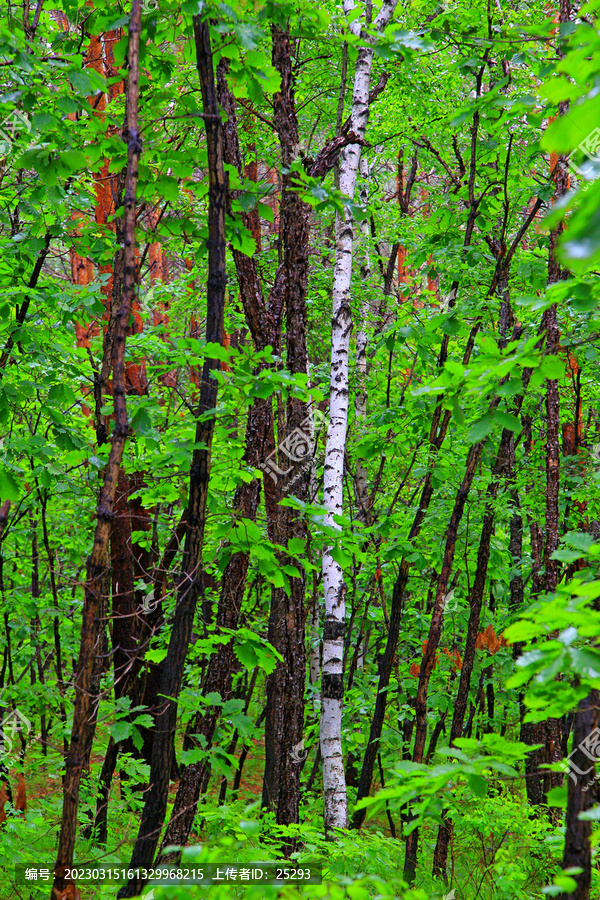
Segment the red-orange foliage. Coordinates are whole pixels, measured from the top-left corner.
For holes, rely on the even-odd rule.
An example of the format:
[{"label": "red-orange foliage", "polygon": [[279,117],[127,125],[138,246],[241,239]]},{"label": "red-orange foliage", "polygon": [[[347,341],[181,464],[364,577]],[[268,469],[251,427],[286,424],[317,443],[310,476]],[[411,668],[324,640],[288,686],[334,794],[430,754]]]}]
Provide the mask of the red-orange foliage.
[{"label": "red-orange foliage", "polygon": [[490,623],[484,631],[478,634],[476,642],[476,649],[481,650],[487,649],[490,654],[494,655],[502,647],[508,646],[508,644],[504,637],[498,638],[492,625]]},{"label": "red-orange foliage", "polygon": [[[26,786],[23,774],[19,772],[15,806],[15,810],[19,812],[25,812],[27,807],[26,794]],[[5,806],[9,798],[7,788],[7,782],[3,780],[0,787],[0,826],[6,821],[7,817]]]}]

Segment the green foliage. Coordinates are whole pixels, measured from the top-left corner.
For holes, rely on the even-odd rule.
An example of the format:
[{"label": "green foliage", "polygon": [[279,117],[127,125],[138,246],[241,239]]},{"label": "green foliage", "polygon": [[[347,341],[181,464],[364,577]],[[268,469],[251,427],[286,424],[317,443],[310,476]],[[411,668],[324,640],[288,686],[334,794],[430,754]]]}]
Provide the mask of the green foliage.
[{"label": "green foliage", "polygon": [[[213,886],[211,897],[440,899],[456,888],[456,900],[530,900],[571,890],[574,872],[561,871],[563,832],[543,816],[530,816],[523,784],[525,746],[520,742],[522,698],[526,724],[569,715],[600,681],[599,545],[593,523],[600,519],[599,344],[600,170],[593,137],[600,124],[598,2],[558,30],[542,1],[494,4],[423,0],[398,5],[393,23],[379,36],[370,22],[355,36],[340,8],[332,3],[203,4],[160,0],[142,13],[141,108],[142,149],[138,192],[139,306],[127,342],[127,373],[143,373],[141,390],[131,383],[127,398],[130,432],[123,469],[134,509],[127,547],[142,560],[132,582],[135,610],[161,607],[139,663],[147,679],[166,658],[185,538],[178,540],[159,595],[153,578],[187,503],[188,476],[195,445],[199,374],[206,359],[219,360],[216,418],[203,557],[204,585],[178,706],[178,764],[208,762],[212,777],[186,860],[280,858],[287,838],[298,839],[297,859],[324,863],[324,885],[304,887]],[[60,816],[63,739],[70,737],[86,560],[92,547],[98,489],[111,442],[98,443],[100,418],[112,430],[110,386],[97,398],[117,242],[112,211],[100,208],[100,185],[113,187],[126,162],[123,92],[129,9],[101,0],[85,7],[64,0],[41,12],[35,36],[26,35],[20,9],[9,7],[0,29],[0,499],[12,504],[1,540],[1,708],[21,710],[33,722],[24,761],[7,751],[12,777],[24,765],[29,787],[28,813],[8,816],[0,843],[0,869],[32,858],[53,864]],[[410,571],[380,744],[379,781],[361,804],[370,812],[364,829],[324,840],[320,772],[302,795],[302,824],[284,829],[258,809],[264,758],[262,715],[267,681],[284,657],[268,642],[271,593],[304,583],[308,654],[320,645],[323,623],[309,618],[321,601],[321,557],[325,546],[344,572],[347,588],[343,738],[345,761],[359,767],[367,745],[396,579],[404,562]],[[310,503],[282,491],[281,505],[307,521],[308,539],[273,535],[264,502],[268,474],[245,455],[247,412],[257,398],[273,409],[277,444],[288,398],[302,399],[327,414],[336,215],[354,217],[354,265],[349,302],[353,319],[343,515],[328,526],[322,493],[326,427],[318,423]],[[81,792],[77,857],[127,865],[148,775],[143,739],[155,722],[143,702],[119,696],[111,656],[115,622],[109,605],[100,670],[98,735]],[[209,17],[215,64],[226,60],[245,168],[229,166],[227,324],[230,347],[207,342],[204,333],[208,199],[207,156],[192,36],[192,15]],[[310,372],[292,375],[287,366],[285,316],[280,347],[257,350],[250,339],[233,253],[254,258],[267,298],[283,260],[278,224],[281,182],[288,173],[311,214],[307,324]],[[470,450],[481,441],[482,453],[457,531],[452,586],[446,599],[439,650],[428,689],[428,739],[442,723],[426,764],[409,761],[417,681],[453,507]],[[341,194],[334,171],[312,178],[310,165],[351,114],[353,68],[368,39],[374,43],[373,86],[386,88],[371,104],[362,173],[353,199]],[[485,511],[495,514],[480,632],[491,628],[511,645],[477,647],[470,685],[468,734],[447,747],[467,629]],[[564,448],[560,459],[558,589],[534,591],[548,560],[536,558],[535,526],[546,529],[546,387],[557,381]],[[291,32],[299,143],[290,174],[281,165],[272,100],[282,85],[270,52],[273,25]],[[109,803],[107,847],[82,835],[95,811],[99,775],[110,737],[123,745]],[[236,554],[248,554],[248,575],[237,591],[242,623],[235,630],[220,626],[216,614],[222,576]],[[308,781],[318,743],[321,683],[306,685],[303,787]],[[450,887],[429,874],[441,813],[454,823]],[[232,641],[234,664],[231,696],[204,693],[209,661]],[[419,827],[422,848],[414,887],[401,878],[403,845],[391,835],[390,817],[400,838]],[[491,474],[503,431],[511,434],[515,465],[493,495]],[[114,31],[114,66],[88,65],[90,37]],[[570,192],[555,203],[549,154],[569,156]],[[557,251],[570,276],[547,285],[550,230],[565,225]],[[258,478],[262,483],[257,516],[241,515],[232,498]],[[220,718],[211,747],[192,735],[196,716],[217,710]],[[559,352],[548,352],[543,339],[544,315],[557,306]],[[429,429],[437,407],[450,414],[445,441],[432,450]],[[426,478],[434,491],[419,533],[409,533]],[[157,887],[153,900],[204,896],[201,887]],[[383,279],[395,244],[403,269],[385,294]],[[396,201],[398,184],[406,190],[414,152],[416,179],[407,210]],[[368,516],[358,501],[359,468],[372,494]],[[366,374],[354,358],[360,329],[368,341]],[[243,746],[249,754],[239,793],[231,789]],[[501,306],[509,296],[513,315],[500,341]],[[82,897],[114,897],[114,887],[88,887]],[[349,56],[346,87],[339,97],[343,47]],[[498,264],[511,251],[510,270],[499,284]],[[522,234],[523,223],[538,199],[541,211]],[[245,217],[257,213],[261,245]],[[515,519],[522,522],[522,547],[515,551]],[[117,571],[106,593],[120,597]],[[88,260],[92,277],[73,276]],[[563,809],[564,790],[547,798]],[[591,897],[600,897],[596,868]],[[169,277],[158,271],[158,249]],[[42,749],[42,716],[49,732]]]}]

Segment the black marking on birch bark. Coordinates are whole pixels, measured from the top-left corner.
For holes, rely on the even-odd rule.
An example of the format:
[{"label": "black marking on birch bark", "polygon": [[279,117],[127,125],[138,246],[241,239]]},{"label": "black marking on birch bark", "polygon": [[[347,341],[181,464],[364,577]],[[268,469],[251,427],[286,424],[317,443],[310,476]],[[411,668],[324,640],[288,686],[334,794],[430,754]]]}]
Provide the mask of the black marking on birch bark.
[{"label": "black marking on birch bark", "polygon": [[323,673],[322,678],[322,696],[327,699],[343,700],[343,678],[342,674],[337,674]]},{"label": "black marking on birch bark", "polygon": [[327,619],[324,624],[323,639],[325,642],[343,639],[345,635],[345,622],[332,619]]}]

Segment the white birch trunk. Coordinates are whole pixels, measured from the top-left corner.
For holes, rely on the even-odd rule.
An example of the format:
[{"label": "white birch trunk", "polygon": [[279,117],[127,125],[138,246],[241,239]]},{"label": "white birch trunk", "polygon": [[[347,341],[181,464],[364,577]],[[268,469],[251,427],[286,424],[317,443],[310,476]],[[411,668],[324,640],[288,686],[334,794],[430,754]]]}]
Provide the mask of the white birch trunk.
[{"label": "white birch trunk", "polygon": [[[369,292],[371,273],[368,243],[369,233],[368,219],[364,218],[360,224],[364,260],[361,266],[361,282],[363,289],[359,317],[360,322],[356,337],[356,362],[357,388],[355,400],[355,418],[358,433],[363,432],[366,426],[367,400],[366,378],[367,374],[367,325],[369,313]],[[364,523],[369,523],[367,471],[359,458],[356,463],[356,493],[358,518]],[[361,205],[366,208],[368,201],[368,190],[369,167],[364,157],[361,157],[359,169],[363,181],[360,194]],[[362,652],[358,664],[362,667]]]},{"label": "white birch trunk", "polygon": [[[324,818],[325,830],[348,827],[348,807],[341,739],[343,692],[343,651],[345,627],[345,602],[346,588],[341,567],[331,556],[331,548],[325,548],[323,555],[323,576],[325,600],[325,619],[323,636],[322,701],[320,729],[324,792]],[[353,218],[346,209],[343,216],[336,216],[336,249],[333,282],[333,305],[330,392],[330,415],[324,469],[324,500],[329,526],[339,529],[333,518],[343,512],[343,477],[348,411],[348,362],[350,334],[352,325],[349,298],[352,268],[353,238]],[[374,49],[368,46],[359,50],[355,69],[350,129],[361,138],[365,136],[369,113],[369,89]],[[361,152],[359,143],[345,146],[341,154],[339,187],[342,193],[353,199]],[[384,0],[375,24],[376,30],[383,30],[390,22],[397,0]],[[344,0],[344,10],[347,16],[354,8],[354,0]],[[360,21],[356,20],[349,26],[353,34],[360,33]]]},{"label": "white birch trunk", "polygon": [[[370,310],[369,295],[371,272],[368,242],[369,236],[369,221],[365,217],[360,223],[363,258],[361,269],[361,282],[363,290],[359,315],[360,322],[356,337],[356,364],[357,386],[355,401],[355,417],[357,432],[364,432],[366,427],[367,405],[368,398],[366,385],[367,371],[367,324]],[[356,496],[358,517],[365,525],[369,525],[368,490],[367,471],[361,460],[356,460]],[[367,208],[369,192],[369,167],[365,158],[361,156],[359,171],[363,180],[360,195],[361,206]],[[367,653],[368,635],[365,635],[357,661],[357,669],[363,669]]]},{"label": "white birch trunk", "polygon": [[[321,645],[319,632],[320,620],[320,605],[319,590],[317,584],[317,573],[313,570],[313,596],[314,600],[311,615],[309,661],[309,678],[311,686],[316,684],[319,678],[320,670]],[[315,441],[316,430],[315,425],[315,410],[311,400],[309,420],[309,430],[312,449],[310,471],[309,503],[316,503],[318,499],[318,488],[316,464]],[[312,386],[312,380],[309,361],[308,363],[309,391]],[[317,711],[317,699],[316,694],[313,701],[315,714]]]}]

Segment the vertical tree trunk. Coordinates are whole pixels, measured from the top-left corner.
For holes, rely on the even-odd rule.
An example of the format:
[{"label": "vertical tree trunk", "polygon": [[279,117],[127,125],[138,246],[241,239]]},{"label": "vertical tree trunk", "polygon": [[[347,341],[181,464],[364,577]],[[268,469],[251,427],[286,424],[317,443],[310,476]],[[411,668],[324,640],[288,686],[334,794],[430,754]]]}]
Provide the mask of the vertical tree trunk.
[{"label": "vertical tree trunk", "polygon": [[[181,573],[177,589],[177,599],[170,640],[161,679],[160,696],[164,698],[155,718],[149,785],[137,839],[132,855],[131,868],[149,868],[153,860],[166,810],[170,775],[173,758],[173,738],[177,715],[177,702],[199,594],[201,590],[202,559],[211,459],[211,449],[215,420],[209,413],[216,406],[217,384],[211,372],[220,366],[217,360],[207,358],[204,362],[195,439],[196,448],[193,453],[190,471],[186,534]],[[209,193],[208,212],[208,264],[206,342],[221,344],[222,340],[226,279],[226,261],[225,220],[228,190],[223,157],[223,130],[218,107],[208,22],[193,16],[197,67],[200,78],[208,154]],[[123,886],[118,897],[131,897],[139,894],[144,882],[136,877]]]},{"label": "vertical tree trunk", "polygon": [[[300,769],[293,751],[302,741],[304,716],[305,656],[304,613],[305,575],[303,566],[296,564],[300,576],[290,578],[289,595],[281,588],[273,588],[268,630],[268,641],[281,653],[283,660],[267,678],[267,707],[265,723],[265,768],[263,784],[262,806],[275,809],[278,824],[290,824],[299,822]],[[299,151],[299,136],[293,84],[290,34],[275,26],[272,32],[272,60],[281,77],[281,90],[274,95],[274,122],[280,142],[283,170],[280,215],[280,233],[283,256],[281,274],[286,316],[286,362],[290,373],[308,374],[306,338],[306,295],[308,279],[308,245],[310,229],[310,208],[300,199],[293,175],[289,170]],[[308,403],[292,397],[287,402],[285,429],[278,434],[280,450],[296,463],[311,457],[310,435],[307,431]],[[303,515],[289,507],[277,507],[273,539],[284,547],[290,539],[306,540],[306,524]],[[304,462],[295,478],[292,493],[302,501],[307,501],[311,467]],[[280,565],[294,564],[294,558],[282,552],[279,556]],[[278,493],[281,498],[286,487],[278,483]],[[287,843],[287,853],[293,850],[295,841]]]},{"label": "vertical tree trunk", "polygon": [[[39,557],[37,530],[37,522],[31,513],[30,518],[32,532],[31,551],[31,596],[32,600],[37,600],[40,596]],[[37,670],[39,681],[43,685],[45,680],[43,666],[41,656],[41,647],[39,637],[40,620],[36,604],[36,609],[32,623],[32,631],[35,637],[35,641],[37,661]],[[40,713],[40,733],[43,753],[47,756],[47,742],[48,738],[47,727],[47,721],[45,713]],[[31,670],[33,676],[34,671],[33,666]]]},{"label": "vertical tree trunk", "polygon": [[[560,427],[560,408],[558,379],[548,379],[546,383],[546,540],[544,552],[545,590],[550,593],[555,592],[558,582],[559,562],[550,558],[559,545]],[[562,758],[560,719],[548,718],[545,723],[544,763],[555,763]],[[551,177],[555,186],[554,201],[560,200],[569,190],[569,170],[567,156],[553,154],[551,158]],[[561,267],[556,254],[557,245],[565,225],[561,222],[550,234],[548,270],[548,286],[569,276]],[[553,304],[544,314],[547,352],[558,355],[560,348],[560,336],[557,318],[557,305]],[[558,772],[546,772],[544,776],[544,798],[551,788],[562,784],[562,774]],[[564,25],[571,20],[571,0],[560,0],[558,21]],[[568,102],[559,103],[559,115],[567,114]],[[551,814],[556,822],[561,814],[555,809]],[[563,54],[559,47],[559,55]]]},{"label": "vertical tree trunk", "polygon": [[[477,466],[481,458],[484,442],[480,441],[472,446],[467,458],[466,471],[456,496],[453,512],[448,526],[441,572],[438,579],[427,644],[421,665],[415,707],[415,740],[412,761],[422,763],[427,729],[427,697],[429,680],[435,661],[435,654],[440,639],[443,620],[444,599],[446,595],[455,552],[458,529]],[[488,293],[489,298],[503,282],[513,256],[533,218],[533,209],[521,226],[507,251],[498,256],[495,271]],[[419,833],[415,828],[407,837],[404,871],[404,877],[411,884],[414,880],[416,871]],[[474,170],[476,155],[477,120],[475,116],[472,131],[472,177],[470,185],[470,195],[474,198]],[[471,330],[463,358],[463,365],[470,357],[477,332],[475,325]],[[496,394],[489,406],[490,414],[497,408],[500,398]],[[445,362],[446,352],[443,341],[438,364]],[[440,413],[437,406],[432,427],[432,435],[437,431],[436,420]],[[440,432],[448,425],[448,413],[442,419]],[[474,217],[470,215],[467,230],[473,227]],[[429,475],[423,490],[427,487],[430,496],[432,490],[428,483]],[[477,208],[474,200],[470,212]],[[521,396],[518,401],[520,410]],[[478,90],[481,85],[478,78]]]},{"label": "vertical tree trunk", "polygon": [[[542,561],[543,553],[543,535],[538,523],[529,515],[528,522],[530,538],[530,550],[533,566],[533,572],[531,581],[530,598],[536,598],[543,589]],[[525,762],[525,783],[527,798],[530,805],[534,807],[541,805],[543,799],[542,790],[542,784],[543,776],[539,766],[542,759],[542,749],[538,747],[528,753]],[[529,746],[543,744],[545,727],[543,722],[534,723],[524,721],[526,708],[521,700],[520,709],[521,728],[520,733],[520,740]],[[526,454],[530,453],[533,445],[531,430],[531,420],[528,416],[524,417]],[[515,660],[521,655],[522,646],[515,645],[513,652]],[[522,585],[520,593],[515,596],[511,592],[511,603],[519,598],[523,600]]]},{"label": "vertical tree trunk", "polygon": [[[188,839],[195,815],[201,787],[208,773],[209,763],[202,761],[188,765],[183,772],[169,823],[164,836],[159,862],[175,862],[180,854],[165,855],[164,850],[167,846],[184,846]],[[239,552],[233,554],[224,571],[217,615],[217,629],[236,630],[238,624],[249,562],[249,552]],[[271,403],[270,399],[256,399],[249,411],[246,438],[245,465],[256,468],[267,457],[272,448],[272,420]],[[210,658],[202,690],[205,695],[217,693],[223,701],[227,699],[231,686],[231,676],[235,659],[233,641],[221,646]],[[233,503],[236,514],[245,519],[255,520],[260,492],[260,481],[257,479],[249,483],[243,483],[236,491]],[[202,735],[205,740],[203,746],[206,750],[210,749],[220,716],[221,707],[215,706],[197,714],[192,730],[193,735]]]},{"label": "vertical tree trunk", "polygon": [[[413,762],[422,764],[427,730],[427,698],[429,681],[435,661],[435,655],[440,639],[443,621],[444,599],[447,593],[454,557],[459,527],[478,463],[480,459],[485,441],[480,441],[472,446],[468,454],[465,473],[457,493],[452,514],[448,527],[441,571],[437,582],[435,598],[426,648],[422,658],[415,704],[415,737],[413,753]],[[404,877],[409,884],[414,882],[417,862],[418,840],[418,829],[414,829],[407,838],[404,871]],[[498,402],[492,401],[491,408],[495,407]]]},{"label": "vertical tree trunk", "polygon": [[[465,718],[475,657],[476,644],[483,602],[495,515],[494,503],[499,487],[499,480],[510,460],[510,446],[513,439],[512,431],[503,430],[491,479],[486,492],[486,505],[477,556],[477,566],[472,589],[469,598],[470,613],[458,691],[454,707],[449,746],[452,747],[457,738],[461,737]],[[439,827],[433,862],[433,875],[446,879],[447,854],[451,836],[451,822],[445,815]],[[522,396],[517,399],[516,409],[512,415],[517,415],[523,400]]]},{"label": "vertical tree trunk", "polygon": [[86,748],[90,742],[94,719],[92,684],[98,639],[101,633],[98,620],[102,604],[102,591],[107,569],[107,556],[117,481],[129,428],[127,417],[125,379],[125,341],[135,294],[135,242],[136,196],[139,163],[142,147],[138,126],[139,80],[139,41],[141,26],[141,0],[133,0],[129,29],[127,104],[126,121],[123,137],[127,142],[127,163],[124,205],[125,238],[123,291],[117,317],[113,349],[113,396],[115,423],[110,452],[97,511],[97,522],[92,553],[88,560],[81,633],[81,642],[75,682],[76,693],[71,742],[66,760],[63,809],[52,897],[57,900],[68,887],[75,893],[73,881],[65,879],[65,868],[72,865],[76,833],[80,783]]},{"label": "vertical tree trunk", "polygon": [[[255,347],[259,351],[270,345],[275,352],[279,351],[282,307],[279,286],[272,291],[268,309],[265,305],[255,260],[237,251],[233,252],[242,301]],[[199,797],[210,773],[210,766],[206,761],[186,766],[183,772],[169,824],[162,844],[163,848],[169,845],[181,846],[185,844],[191,831]],[[257,468],[274,450],[272,400],[257,399],[249,411],[246,438],[245,462]],[[237,625],[249,561],[249,554],[241,552],[233,555],[223,575],[217,620],[217,625],[234,629]],[[217,88],[219,102],[227,117],[224,127],[224,161],[242,172],[242,161],[240,152],[234,99],[226,84],[227,61],[223,60],[217,68]],[[233,643],[220,647],[210,660],[203,693],[218,692],[223,698],[229,689],[233,658]],[[260,492],[260,481],[240,485],[236,492],[233,503],[234,511],[245,518],[255,518]],[[206,741],[206,748],[210,747],[220,713],[219,706],[196,717],[193,729],[194,734],[202,734]],[[244,225],[252,227],[252,218],[243,215]],[[272,481],[266,479],[266,493],[270,495]],[[168,858],[173,862],[177,855],[172,853]],[[163,850],[160,861],[167,860]]]},{"label": "vertical tree trunk", "polygon": [[[322,693],[320,736],[323,773],[325,830],[348,827],[348,809],[341,739],[343,696],[343,652],[345,629],[345,605],[346,587],[341,566],[331,555],[332,547],[326,547],[323,553],[323,580],[325,599],[325,616],[323,638]],[[336,247],[333,280],[333,294],[329,424],[324,467],[324,504],[327,510],[326,522],[332,529],[341,530],[334,517],[343,513],[343,480],[348,411],[348,356],[352,322],[350,300],[353,248],[353,215],[346,206],[343,216],[336,215]],[[362,141],[365,137],[369,114],[369,89],[374,50],[368,45],[359,49],[355,69],[350,129]],[[339,167],[339,189],[349,198],[353,199],[361,152],[360,142],[346,145],[342,152]],[[390,21],[396,4],[395,0],[385,0],[375,23],[376,30],[383,30]],[[360,18],[354,18],[349,28],[356,36],[361,33]],[[345,0],[344,9],[347,16],[354,8],[354,0]]]},{"label": "vertical tree trunk", "polygon": [[[40,504],[40,510],[43,541],[48,561],[50,584],[54,606],[57,611],[59,606],[55,567],[55,558],[50,546],[47,523],[47,491],[42,491],[37,487]],[[61,721],[66,732],[67,717],[64,699],[65,695],[65,688],[63,675],[62,654],[58,614],[53,619],[53,628],[57,685],[60,697],[59,708]],[[63,741],[63,745],[65,756],[68,750],[68,742],[65,734]]]},{"label": "vertical tree trunk", "polygon": [[[355,398],[355,415],[356,425],[359,432],[365,429],[367,412],[367,325],[369,317],[369,285],[371,272],[368,243],[369,229],[368,221],[365,217],[360,224],[360,230],[363,243],[363,262],[361,270],[362,293],[359,317],[360,322],[356,336],[356,354],[357,386]],[[367,474],[363,461],[359,458],[356,462],[356,497],[357,513],[360,520],[368,524],[369,519]],[[363,182],[360,194],[361,203],[366,209],[368,202],[369,186],[368,188],[369,168],[365,158],[361,157],[359,169]]]},{"label": "vertical tree trunk", "polygon": [[[579,820],[579,814],[595,805],[594,791],[586,791],[587,784],[594,779],[595,762],[590,772],[590,757],[583,747],[598,725],[600,718],[600,692],[594,689],[587,697],[580,701],[574,720],[573,735],[573,753],[570,757],[573,763],[573,770],[569,771],[566,823],[565,845],[562,866],[564,870],[575,866],[584,870],[574,877],[577,883],[575,891],[568,893],[564,892],[559,895],[559,900],[590,900],[591,870],[592,866],[591,845],[592,822]],[[589,780],[584,785],[583,777],[574,773],[588,772]]]}]

